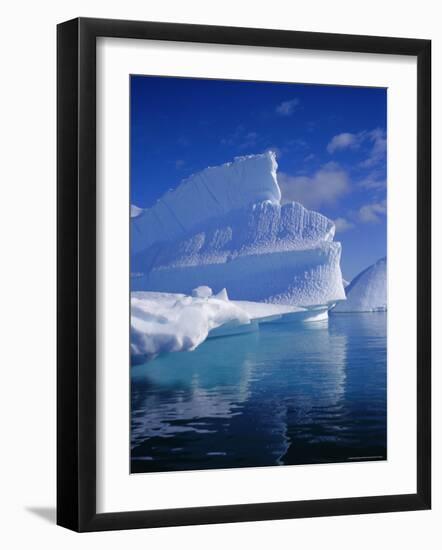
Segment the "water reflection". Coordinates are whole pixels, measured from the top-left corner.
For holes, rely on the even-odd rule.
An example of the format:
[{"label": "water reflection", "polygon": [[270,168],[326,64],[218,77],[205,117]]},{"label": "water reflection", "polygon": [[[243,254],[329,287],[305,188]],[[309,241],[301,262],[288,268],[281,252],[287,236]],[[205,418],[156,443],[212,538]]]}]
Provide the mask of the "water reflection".
[{"label": "water reflection", "polygon": [[208,340],[195,351],[169,354],[132,369],[132,472],[329,462],[356,459],[360,457],[385,457],[386,407],[386,314],[342,314],[330,317],[328,322],[299,326],[287,324],[262,326],[259,332],[244,335]]}]

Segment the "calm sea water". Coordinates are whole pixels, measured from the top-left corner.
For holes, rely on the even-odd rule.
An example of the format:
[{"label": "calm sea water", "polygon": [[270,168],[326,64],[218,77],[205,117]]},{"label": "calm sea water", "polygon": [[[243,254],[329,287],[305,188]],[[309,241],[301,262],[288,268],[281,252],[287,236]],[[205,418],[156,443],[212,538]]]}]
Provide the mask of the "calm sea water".
[{"label": "calm sea water", "polygon": [[131,472],[146,472],[322,463],[386,459],[386,313],[353,314],[332,315],[327,322],[301,326],[286,324],[263,324],[258,332],[216,339],[209,339],[193,352],[172,353],[131,369],[132,404]]}]

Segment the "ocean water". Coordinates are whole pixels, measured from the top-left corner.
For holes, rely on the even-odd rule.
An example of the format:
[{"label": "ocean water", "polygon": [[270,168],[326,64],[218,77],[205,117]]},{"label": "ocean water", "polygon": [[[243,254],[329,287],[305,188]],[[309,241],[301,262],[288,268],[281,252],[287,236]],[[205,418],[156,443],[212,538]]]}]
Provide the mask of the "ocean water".
[{"label": "ocean water", "polygon": [[262,324],[259,331],[241,335],[209,339],[194,351],[168,354],[131,369],[131,473],[344,462],[371,460],[385,460],[387,456],[386,441],[386,313],[352,313],[331,315],[328,321],[303,325],[289,324]]}]

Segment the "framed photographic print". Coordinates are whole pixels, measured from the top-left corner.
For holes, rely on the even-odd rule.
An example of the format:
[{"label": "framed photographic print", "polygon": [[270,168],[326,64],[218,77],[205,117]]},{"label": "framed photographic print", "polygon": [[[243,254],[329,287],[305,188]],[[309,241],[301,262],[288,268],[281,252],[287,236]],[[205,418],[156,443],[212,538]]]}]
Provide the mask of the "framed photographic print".
[{"label": "framed photographic print", "polygon": [[91,531],[429,509],[431,504],[430,343],[430,42],[426,40],[80,18],[58,25],[58,524],[77,531]]}]

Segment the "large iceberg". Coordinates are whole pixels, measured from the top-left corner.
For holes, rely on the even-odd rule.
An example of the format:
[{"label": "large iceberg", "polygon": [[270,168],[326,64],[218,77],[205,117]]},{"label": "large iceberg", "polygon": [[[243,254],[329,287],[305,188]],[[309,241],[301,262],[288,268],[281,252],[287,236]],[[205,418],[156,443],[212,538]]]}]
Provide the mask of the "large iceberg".
[{"label": "large iceberg", "polygon": [[336,312],[362,312],[387,311],[387,262],[386,258],[382,258],[355,277],[346,289],[347,297],[346,301],[341,302],[331,311]]},{"label": "large iceberg", "polygon": [[306,209],[297,202],[281,204],[281,194],[277,179],[277,165],[274,153],[268,153],[237,158],[234,162],[207,169],[187,179],[174,190],[167,193],[151,208],[136,213],[131,219],[131,290],[190,294],[195,287],[207,285],[215,289],[227,288],[230,298],[236,300],[306,306],[334,303],[345,298],[340,265],[341,245],[334,240],[335,227],[332,221],[318,213]]}]

